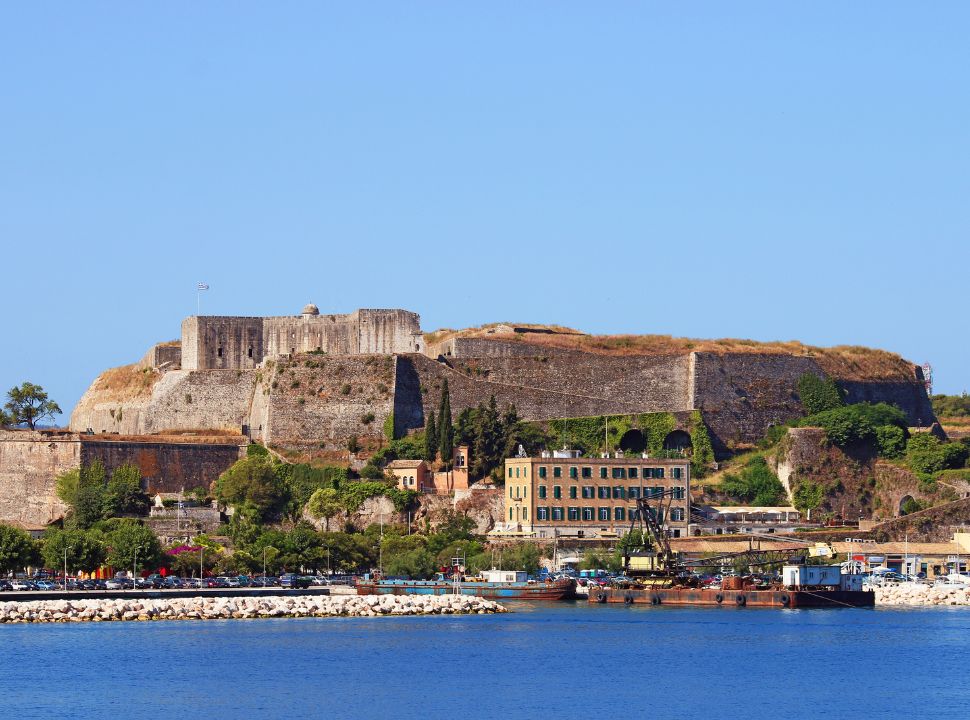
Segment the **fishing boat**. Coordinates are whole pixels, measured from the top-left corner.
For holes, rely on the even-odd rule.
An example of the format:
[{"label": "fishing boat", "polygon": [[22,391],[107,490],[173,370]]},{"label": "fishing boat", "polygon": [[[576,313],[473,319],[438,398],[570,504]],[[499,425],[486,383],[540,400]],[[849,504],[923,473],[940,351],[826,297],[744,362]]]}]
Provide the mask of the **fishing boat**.
[{"label": "fishing boat", "polygon": [[531,600],[554,601],[573,599],[576,593],[576,582],[569,578],[553,580],[529,580],[526,572],[493,570],[483,572],[479,577],[468,577],[463,575],[451,576],[441,573],[433,580],[421,580],[364,577],[355,584],[358,595],[386,594],[401,595],[441,595],[460,594],[495,600]]}]

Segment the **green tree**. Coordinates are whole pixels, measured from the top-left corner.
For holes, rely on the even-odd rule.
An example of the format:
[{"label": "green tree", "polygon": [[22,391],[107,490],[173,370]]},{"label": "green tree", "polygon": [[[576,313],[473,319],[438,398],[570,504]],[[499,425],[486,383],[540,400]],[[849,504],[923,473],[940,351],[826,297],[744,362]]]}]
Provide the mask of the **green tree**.
[{"label": "green tree", "polygon": [[22,570],[37,561],[39,554],[37,544],[27,532],[4,524],[0,524],[0,574],[5,574]]},{"label": "green tree", "polygon": [[256,456],[242,458],[222,474],[215,483],[215,495],[220,502],[237,507],[247,505],[255,509],[262,521],[279,515],[289,500],[285,482],[275,473],[273,463],[269,458]]},{"label": "green tree", "polygon": [[439,448],[442,462],[447,463],[451,462],[453,454],[454,431],[453,427],[451,411],[449,386],[447,378],[443,381],[443,386],[439,414],[438,424],[439,440]]},{"label": "green tree", "polygon": [[437,426],[434,413],[429,413],[425,430],[425,446],[424,459],[430,462],[434,461],[438,452],[439,440]]},{"label": "green tree", "polygon": [[55,480],[55,492],[58,498],[67,505],[71,507],[76,506],[78,492],[80,481],[80,468],[73,468],[58,475]]},{"label": "green tree", "polygon": [[156,536],[149,528],[135,521],[129,520],[119,521],[117,528],[107,535],[107,543],[109,548],[108,563],[118,569],[125,568],[144,568],[155,569],[161,561],[163,557],[162,549]]},{"label": "green tree", "polygon": [[5,405],[6,417],[10,424],[19,425],[26,424],[31,430],[35,429],[37,423],[45,419],[53,420],[54,416],[62,412],[57,403],[49,399],[48,395],[41,386],[26,381],[19,387],[12,387],[7,394],[8,401]]},{"label": "green tree", "polygon": [[797,391],[803,407],[808,415],[813,415],[844,406],[843,393],[833,379],[829,377],[820,377],[812,373],[804,373],[797,382]]},{"label": "green tree", "polygon": [[69,572],[93,572],[103,565],[106,558],[105,537],[100,531],[68,530],[47,529],[42,544],[42,556],[46,567],[53,569],[63,567],[66,553]]},{"label": "green tree", "polygon": [[313,493],[306,505],[306,509],[310,516],[318,520],[323,520],[325,524],[325,530],[329,532],[329,524],[330,520],[341,512],[343,508],[338,491],[331,488],[320,488]]},{"label": "green tree", "polygon": [[130,514],[147,514],[150,503],[148,496],[141,488],[141,476],[139,468],[131,464],[124,464],[114,470],[107,484],[105,502],[108,517],[121,513]]}]

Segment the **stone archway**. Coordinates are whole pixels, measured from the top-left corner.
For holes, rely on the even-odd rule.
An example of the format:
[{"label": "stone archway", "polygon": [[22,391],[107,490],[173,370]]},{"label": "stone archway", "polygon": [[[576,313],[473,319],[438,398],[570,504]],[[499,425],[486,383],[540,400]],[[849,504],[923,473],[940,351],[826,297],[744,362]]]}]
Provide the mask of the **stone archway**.
[{"label": "stone archway", "polygon": [[900,500],[898,506],[898,518],[909,514],[919,509],[919,505],[912,495],[906,494]]},{"label": "stone archway", "polygon": [[689,454],[692,450],[692,442],[689,433],[683,430],[674,430],[666,435],[663,442],[663,450],[684,452]]},{"label": "stone archway", "polygon": [[642,453],[646,448],[646,438],[641,430],[635,429],[630,429],[620,438],[619,447],[623,452],[638,453]]}]

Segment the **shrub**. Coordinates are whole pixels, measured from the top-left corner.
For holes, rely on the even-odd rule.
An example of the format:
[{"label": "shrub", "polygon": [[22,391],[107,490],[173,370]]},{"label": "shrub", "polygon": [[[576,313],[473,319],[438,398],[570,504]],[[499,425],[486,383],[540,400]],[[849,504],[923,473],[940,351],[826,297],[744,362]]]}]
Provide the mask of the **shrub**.
[{"label": "shrub", "polygon": [[352,453],[356,453],[360,451],[360,446],[358,438],[356,435],[351,435],[348,439],[347,443],[347,447],[348,451]]},{"label": "shrub", "polygon": [[340,389],[340,393],[345,396],[350,394],[352,390],[352,386],[348,383],[344,383]]},{"label": "shrub", "polygon": [[361,424],[368,425],[374,422],[375,418],[375,414],[373,412],[369,412],[364,414],[361,418]]},{"label": "shrub", "polygon": [[785,498],[785,489],[774,473],[768,466],[765,458],[759,455],[749,460],[738,474],[726,474],[722,483],[722,489],[730,496],[740,501],[762,506],[771,506],[776,505]]},{"label": "shrub", "polygon": [[879,455],[891,459],[902,457],[906,448],[906,432],[900,427],[893,425],[883,425],[875,428],[875,436]]},{"label": "shrub", "polygon": [[968,449],[963,443],[944,443],[934,436],[928,433],[919,433],[911,437],[906,445],[906,455],[909,466],[915,473],[932,474],[948,469],[957,469],[963,467],[968,457]]},{"label": "shrub", "polygon": [[874,404],[860,403],[825,411],[805,418],[798,422],[798,426],[820,427],[824,429],[829,440],[836,445],[844,447],[857,443],[873,443],[876,439],[876,427],[891,425],[906,428],[906,415],[896,407],[883,403]]}]

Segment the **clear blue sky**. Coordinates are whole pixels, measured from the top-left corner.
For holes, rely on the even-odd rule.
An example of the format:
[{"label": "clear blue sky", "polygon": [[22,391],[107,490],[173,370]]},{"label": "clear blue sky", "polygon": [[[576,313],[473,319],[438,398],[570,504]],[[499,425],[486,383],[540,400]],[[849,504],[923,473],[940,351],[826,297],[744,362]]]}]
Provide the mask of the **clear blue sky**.
[{"label": "clear blue sky", "polygon": [[935,365],[937,391],[956,393],[970,386],[966,323],[970,180],[970,5],[963,3],[646,3],[296,3],[64,3],[6,3],[0,14],[0,225],[5,303],[0,390],[28,379],[46,387],[67,412],[101,369],[134,361],[155,341],[177,338],[182,317],[195,313],[197,281],[209,282],[203,314],[290,315],[312,300],[328,313],[363,307],[404,307],[421,313],[425,330],[503,320],[560,323],[600,333],[628,332],[872,345]]}]

